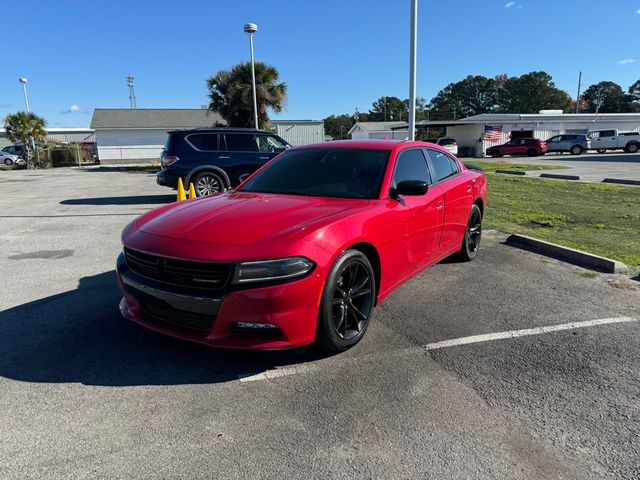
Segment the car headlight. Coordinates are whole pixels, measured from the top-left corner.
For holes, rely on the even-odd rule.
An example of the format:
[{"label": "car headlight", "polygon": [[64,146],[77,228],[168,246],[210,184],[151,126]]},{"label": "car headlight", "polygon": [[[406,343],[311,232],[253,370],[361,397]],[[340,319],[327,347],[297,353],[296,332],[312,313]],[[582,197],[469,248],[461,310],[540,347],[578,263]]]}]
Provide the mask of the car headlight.
[{"label": "car headlight", "polygon": [[307,258],[301,257],[287,257],[289,258],[261,261],[243,262],[237,265],[234,272],[232,283],[237,284],[245,284],[263,282],[274,282],[290,280],[301,277],[307,274],[314,268],[315,264]]}]

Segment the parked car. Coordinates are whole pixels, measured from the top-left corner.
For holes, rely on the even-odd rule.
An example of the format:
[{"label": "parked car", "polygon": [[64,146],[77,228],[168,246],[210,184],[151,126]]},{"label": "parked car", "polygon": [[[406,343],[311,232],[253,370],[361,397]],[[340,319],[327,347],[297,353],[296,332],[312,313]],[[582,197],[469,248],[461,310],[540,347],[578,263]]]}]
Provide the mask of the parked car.
[{"label": "parked car", "polygon": [[458,155],[458,145],[455,139],[447,137],[441,137],[439,138],[428,139],[425,141],[432,143],[445,147],[448,150],[454,155]]},{"label": "parked car", "polygon": [[623,149],[626,153],[637,153],[640,149],[640,132],[631,132],[623,133],[616,129],[609,129],[605,130],[597,130],[589,132],[587,135],[591,142],[591,149],[595,149],[599,153],[603,153],[609,150]]},{"label": "parked car", "polygon": [[574,155],[579,155],[591,148],[591,141],[585,134],[563,134],[554,136],[546,140],[547,148],[547,152],[568,152]]},{"label": "parked car", "polygon": [[161,170],[157,175],[157,184],[177,189],[178,178],[182,178],[185,184],[193,183],[198,196],[205,196],[220,193],[239,184],[242,177],[247,176],[255,171],[279,153],[291,146],[280,137],[270,132],[246,129],[214,128],[170,131],[161,157]]},{"label": "parked car", "polygon": [[13,145],[5,146],[2,150],[3,152],[14,155],[19,157],[24,158],[26,154],[26,150],[24,146],[24,145],[19,144],[15,144]]},{"label": "parked car", "polygon": [[504,155],[526,155],[531,156],[542,155],[547,152],[547,146],[545,142],[538,139],[530,138],[518,138],[501,145],[489,147],[486,151],[487,156],[500,157]]},{"label": "parked car", "polygon": [[20,162],[21,158],[17,155],[5,152],[6,151],[0,151],[0,163],[2,163],[6,165],[12,165]]},{"label": "parked car", "polygon": [[117,277],[123,296],[119,309],[124,317],[165,334],[218,347],[250,349],[279,349],[303,346],[317,341],[324,348],[341,351],[357,343],[367,330],[373,308],[411,277],[454,253],[467,262],[476,258],[480,244],[482,217],[486,204],[486,178],[482,172],[469,170],[444,148],[423,142],[393,141],[341,141],[298,147],[286,151],[248,178],[239,188],[218,195],[169,204],[146,213],[125,227],[122,236],[124,250],[117,260]]}]

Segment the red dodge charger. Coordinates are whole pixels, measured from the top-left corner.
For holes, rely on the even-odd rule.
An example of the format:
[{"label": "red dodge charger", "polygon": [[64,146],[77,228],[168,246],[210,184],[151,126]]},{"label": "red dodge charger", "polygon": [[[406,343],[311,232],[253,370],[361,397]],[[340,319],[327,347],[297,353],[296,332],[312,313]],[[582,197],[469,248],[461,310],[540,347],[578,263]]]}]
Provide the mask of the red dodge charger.
[{"label": "red dodge charger", "polygon": [[217,347],[251,349],[285,349],[315,343],[338,352],[356,344],[365,333],[374,307],[401,284],[436,262],[454,254],[467,261],[474,259],[480,246],[482,216],[486,205],[486,178],[481,172],[468,169],[445,149],[430,143],[407,141],[340,141],[288,149],[265,165],[234,190],[219,195],[170,204],[148,212],[129,224],[122,233],[124,249],[117,262],[117,276],[124,296],[119,306],[123,316],[147,327],[169,335]]}]

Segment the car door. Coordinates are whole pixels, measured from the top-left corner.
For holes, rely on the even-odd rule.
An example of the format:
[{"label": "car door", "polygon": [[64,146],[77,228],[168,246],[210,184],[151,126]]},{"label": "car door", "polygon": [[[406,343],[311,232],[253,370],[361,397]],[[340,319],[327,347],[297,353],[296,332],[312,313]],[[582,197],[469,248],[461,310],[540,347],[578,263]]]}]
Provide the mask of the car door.
[{"label": "car door", "polygon": [[430,186],[426,194],[421,196],[405,196],[389,200],[385,224],[385,228],[391,232],[390,240],[385,247],[394,258],[401,258],[405,260],[401,263],[397,262],[387,267],[391,278],[390,283],[395,284],[428,264],[436,251],[442,229],[444,205],[444,200],[439,187],[433,186],[430,172],[423,150],[419,148],[403,150],[396,159],[391,185],[391,189],[400,182],[406,180],[418,180],[427,182]]},{"label": "car door", "polygon": [[284,142],[284,141],[275,135],[265,134],[256,134],[259,153],[258,159],[261,165],[267,162],[290,146]]},{"label": "car door", "polygon": [[618,148],[618,138],[615,130],[602,130],[597,140],[596,144],[596,148],[613,149]]},{"label": "car door", "polygon": [[261,159],[262,154],[259,152],[258,145],[255,133],[247,132],[226,132],[222,137],[222,142],[220,155],[220,159],[225,161],[227,167],[225,170],[230,179],[232,188],[236,186],[240,183],[240,176],[247,174],[251,174],[267,161],[266,159]]},{"label": "car door", "polygon": [[432,176],[435,186],[441,187],[441,192],[444,198],[444,218],[441,236],[438,247],[440,252],[446,252],[455,247],[461,247],[463,237],[465,233],[469,215],[473,201],[473,180],[469,176],[462,174],[460,165],[455,158],[438,150],[432,149],[427,149]]},{"label": "car door", "polygon": [[546,141],[548,149],[549,152],[556,151],[561,151],[561,144],[562,136],[558,135],[550,138]]}]

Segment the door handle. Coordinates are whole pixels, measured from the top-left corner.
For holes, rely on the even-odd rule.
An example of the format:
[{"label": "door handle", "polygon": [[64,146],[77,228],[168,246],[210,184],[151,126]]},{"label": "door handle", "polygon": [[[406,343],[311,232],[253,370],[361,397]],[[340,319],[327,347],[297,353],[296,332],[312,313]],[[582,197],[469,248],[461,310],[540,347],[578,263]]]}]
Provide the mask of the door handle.
[{"label": "door handle", "polygon": [[262,156],[258,158],[262,160],[268,159],[272,158],[268,156]]},{"label": "door handle", "polygon": [[469,184],[469,186],[467,186],[467,191],[466,189],[467,193],[471,194],[470,193],[472,192],[472,188]]},{"label": "door handle", "polygon": [[436,202],[436,209],[440,210],[441,209],[443,208],[444,204],[444,202],[442,201],[438,201],[440,202]]},{"label": "door handle", "polygon": [[218,156],[219,159],[228,159],[231,157],[229,156]]}]

